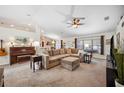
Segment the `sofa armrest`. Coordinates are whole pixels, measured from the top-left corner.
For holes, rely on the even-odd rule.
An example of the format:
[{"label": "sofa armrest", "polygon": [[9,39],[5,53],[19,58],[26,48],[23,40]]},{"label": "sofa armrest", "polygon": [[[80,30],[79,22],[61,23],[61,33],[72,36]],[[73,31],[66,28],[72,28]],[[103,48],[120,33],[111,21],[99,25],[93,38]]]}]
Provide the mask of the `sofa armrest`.
[{"label": "sofa armrest", "polygon": [[49,55],[43,54],[41,54],[43,58],[43,65],[46,70],[48,68],[49,60]]}]

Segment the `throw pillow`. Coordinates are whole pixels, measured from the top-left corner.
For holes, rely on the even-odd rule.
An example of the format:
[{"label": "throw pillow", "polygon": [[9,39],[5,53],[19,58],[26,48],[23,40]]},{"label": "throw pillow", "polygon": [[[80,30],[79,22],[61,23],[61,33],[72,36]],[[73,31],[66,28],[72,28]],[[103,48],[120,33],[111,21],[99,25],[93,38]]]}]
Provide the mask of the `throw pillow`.
[{"label": "throw pillow", "polygon": [[67,49],[67,54],[71,54],[71,49]]},{"label": "throw pillow", "polygon": [[64,49],[60,49],[60,54],[64,54]]},{"label": "throw pillow", "polygon": [[52,50],[49,50],[48,52],[49,56],[53,56]]}]

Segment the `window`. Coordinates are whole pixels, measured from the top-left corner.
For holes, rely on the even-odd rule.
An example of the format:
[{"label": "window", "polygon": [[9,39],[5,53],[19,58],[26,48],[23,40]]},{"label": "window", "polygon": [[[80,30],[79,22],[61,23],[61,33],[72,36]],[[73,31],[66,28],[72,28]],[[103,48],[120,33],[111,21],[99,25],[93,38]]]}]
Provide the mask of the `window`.
[{"label": "window", "polygon": [[92,41],[90,40],[84,40],[84,51],[87,51],[88,52],[92,50]]},{"label": "window", "polygon": [[93,52],[96,53],[100,53],[101,47],[100,43],[100,39],[95,39],[97,40],[93,40]]},{"label": "window", "polygon": [[78,42],[78,48],[81,49],[82,49],[87,52],[100,53],[101,50],[100,37],[95,38],[97,37],[93,38],[90,38],[92,39],[86,38],[80,39],[78,40],[79,44]]}]

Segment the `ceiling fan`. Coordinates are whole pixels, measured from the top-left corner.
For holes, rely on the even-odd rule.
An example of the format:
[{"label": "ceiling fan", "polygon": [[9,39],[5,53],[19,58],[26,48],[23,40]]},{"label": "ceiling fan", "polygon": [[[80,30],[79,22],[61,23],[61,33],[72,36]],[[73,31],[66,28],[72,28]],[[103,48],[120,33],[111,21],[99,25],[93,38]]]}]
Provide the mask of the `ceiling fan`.
[{"label": "ceiling fan", "polygon": [[84,23],[80,23],[80,21],[81,19],[85,19],[86,18],[80,18],[76,17],[72,19],[71,23],[66,23],[71,25],[67,27],[72,27],[77,28],[81,25],[84,25]]},{"label": "ceiling fan", "polygon": [[[80,23],[80,20],[84,20],[86,18],[84,17],[73,17],[74,9],[75,11],[75,6],[73,4],[70,9],[70,13],[69,14],[65,14],[59,11],[56,12],[65,17],[65,20],[63,22],[71,25],[69,26],[67,27],[73,27],[77,28],[81,25],[84,25],[84,23]],[[70,23],[67,22],[72,22]]]}]

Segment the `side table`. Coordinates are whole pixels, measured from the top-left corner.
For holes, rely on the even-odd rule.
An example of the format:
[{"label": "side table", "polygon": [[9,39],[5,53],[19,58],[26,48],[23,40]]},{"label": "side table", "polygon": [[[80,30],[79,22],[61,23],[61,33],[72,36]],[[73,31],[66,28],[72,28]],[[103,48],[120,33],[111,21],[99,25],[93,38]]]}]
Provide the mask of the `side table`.
[{"label": "side table", "polygon": [[90,62],[91,64],[91,54],[84,54],[84,62],[89,64]]},{"label": "side table", "polygon": [[31,70],[33,67],[33,71],[34,73],[36,69],[35,68],[35,64],[37,61],[39,68],[40,71],[42,68],[42,56],[36,55],[32,55],[34,56],[31,56],[30,66]]}]

